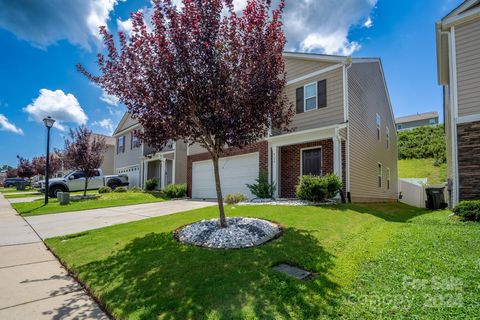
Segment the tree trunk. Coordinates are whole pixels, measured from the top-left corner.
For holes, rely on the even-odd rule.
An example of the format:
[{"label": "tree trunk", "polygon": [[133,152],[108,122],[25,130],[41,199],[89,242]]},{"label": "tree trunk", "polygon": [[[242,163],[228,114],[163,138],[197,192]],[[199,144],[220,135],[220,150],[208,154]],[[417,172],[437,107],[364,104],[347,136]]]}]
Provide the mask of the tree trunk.
[{"label": "tree trunk", "polygon": [[86,197],[88,185],[88,180],[89,180],[86,176],[85,178],[85,182],[84,191],[84,195],[82,196]]},{"label": "tree trunk", "polygon": [[219,171],[219,160],[217,155],[212,158],[214,168],[215,182],[216,186],[217,200],[219,209],[220,221],[220,226],[223,228],[227,227],[227,225],[224,210],[223,202],[223,198],[221,188],[220,176]]}]

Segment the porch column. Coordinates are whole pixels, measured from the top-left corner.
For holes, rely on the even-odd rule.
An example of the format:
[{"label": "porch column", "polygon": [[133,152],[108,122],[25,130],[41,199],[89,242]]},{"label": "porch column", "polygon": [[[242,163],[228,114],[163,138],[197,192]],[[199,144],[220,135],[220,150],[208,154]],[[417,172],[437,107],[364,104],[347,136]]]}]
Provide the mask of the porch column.
[{"label": "porch column", "polygon": [[165,158],[161,158],[161,167],[160,171],[161,177],[161,189],[164,189],[165,185],[166,173],[167,173],[166,164],[166,160]]},{"label": "porch column", "polygon": [[147,181],[148,177],[148,172],[149,162],[145,160],[143,162],[143,179],[142,188],[146,187],[145,186],[145,182]]},{"label": "porch column", "polygon": [[334,174],[337,175],[342,181],[342,156],[341,141],[337,133],[333,138],[333,146]]},{"label": "porch column", "polygon": [[274,144],[271,148],[271,155],[272,159],[271,164],[271,181],[276,187],[274,197],[277,198],[279,197],[280,181],[280,171],[279,173],[280,168],[279,151],[279,147],[275,145]]}]

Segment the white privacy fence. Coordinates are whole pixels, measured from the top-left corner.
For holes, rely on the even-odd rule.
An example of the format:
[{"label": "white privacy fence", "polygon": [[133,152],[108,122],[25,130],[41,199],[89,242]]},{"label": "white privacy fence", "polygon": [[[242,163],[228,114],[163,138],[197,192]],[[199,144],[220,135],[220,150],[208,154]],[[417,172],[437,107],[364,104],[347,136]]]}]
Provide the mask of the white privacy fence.
[{"label": "white privacy fence", "polygon": [[400,178],[399,181],[399,191],[401,194],[400,202],[405,203],[409,205],[421,208],[426,208],[425,202],[427,198],[425,190],[427,186],[427,178]]}]

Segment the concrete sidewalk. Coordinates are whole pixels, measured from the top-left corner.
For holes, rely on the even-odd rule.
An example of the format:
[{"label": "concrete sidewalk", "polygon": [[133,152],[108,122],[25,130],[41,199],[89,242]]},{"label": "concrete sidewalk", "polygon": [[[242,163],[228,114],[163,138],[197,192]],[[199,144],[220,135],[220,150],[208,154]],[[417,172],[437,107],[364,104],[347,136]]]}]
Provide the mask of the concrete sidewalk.
[{"label": "concrete sidewalk", "polygon": [[6,199],[11,203],[18,203],[29,202],[39,200],[41,200],[45,198],[41,196],[35,196],[37,197],[33,197],[17,198],[12,198]]},{"label": "concrete sidewalk", "polygon": [[24,219],[17,214],[11,207],[8,201],[0,193],[0,319],[4,320],[17,319],[109,319],[98,306],[66,271],[44,245],[41,240]]},{"label": "concrete sidewalk", "polygon": [[169,201],[116,207],[96,209],[45,215],[26,217],[26,219],[39,235],[43,239],[85,231],[123,223],[172,214],[176,213],[205,207],[214,205],[217,203],[212,201],[188,200],[175,200]]}]

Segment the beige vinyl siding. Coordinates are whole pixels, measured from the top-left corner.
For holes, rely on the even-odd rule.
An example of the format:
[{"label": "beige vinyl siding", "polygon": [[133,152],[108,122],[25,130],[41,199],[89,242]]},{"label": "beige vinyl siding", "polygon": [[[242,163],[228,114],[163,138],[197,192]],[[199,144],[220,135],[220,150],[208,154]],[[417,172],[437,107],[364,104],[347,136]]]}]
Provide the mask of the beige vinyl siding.
[{"label": "beige vinyl siding", "polygon": [[187,181],[187,144],[182,141],[177,141],[175,145],[175,183],[186,183]]},{"label": "beige vinyl siding", "polygon": [[[393,117],[391,112],[379,62],[354,63],[348,72],[349,120],[350,155],[350,189],[352,201],[397,200],[398,185],[397,178],[398,174],[397,163],[397,136]],[[376,113],[381,116],[381,137],[380,142],[377,137]],[[382,187],[378,188],[378,163],[382,163]],[[390,148],[387,150],[386,137],[386,125],[390,132]],[[387,168],[390,168],[390,190],[387,190]]]},{"label": "beige vinyl siding", "polygon": [[324,108],[316,109],[301,113],[295,115],[292,122],[291,126],[295,131],[299,131],[317,128],[332,125],[339,124],[344,122],[344,109],[343,86],[343,68],[339,68],[334,70],[287,86],[285,91],[289,100],[294,106],[295,111],[296,95],[296,89],[305,85],[327,79],[327,106]]},{"label": "beige vinyl siding", "polygon": [[208,151],[197,143],[194,144],[189,146],[189,152],[188,150],[189,155],[194,155],[204,153]]},{"label": "beige vinyl siding", "polygon": [[295,58],[285,58],[285,66],[286,78],[287,82],[300,77],[327,67],[334,65],[336,63],[327,62],[323,62],[306,60]]},{"label": "beige vinyl siding", "polygon": [[480,114],[480,18],[458,26],[455,28],[457,68],[458,117],[479,114]]},{"label": "beige vinyl siding", "polygon": [[[125,152],[117,154],[117,148],[115,147],[114,161],[115,169],[117,169],[135,165],[139,165],[141,161],[140,159],[143,155],[142,154],[142,146],[131,149],[131,131],[127,131],[122,135],[125,136]],[[122,136],[117,136],[120,137]]]}]

